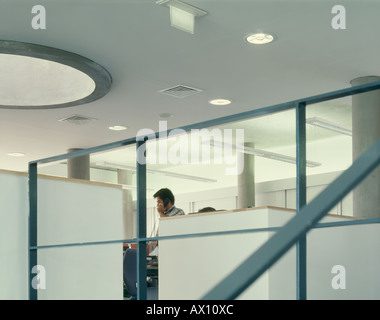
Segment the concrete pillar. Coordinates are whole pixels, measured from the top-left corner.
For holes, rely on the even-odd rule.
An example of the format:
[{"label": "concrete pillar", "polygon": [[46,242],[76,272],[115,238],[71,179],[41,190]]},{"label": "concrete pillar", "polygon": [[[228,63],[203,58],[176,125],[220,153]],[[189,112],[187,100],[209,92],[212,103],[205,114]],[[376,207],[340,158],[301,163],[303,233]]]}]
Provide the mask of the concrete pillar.
[{"label": "concrete pillar", "polygon": [[[124,239],[128,239],[136,237],[136,228],[137,218],[136,214],[133,209],[133,201],[132,190],[127,189],[123,189],[123,225]],[[118,169],[117,172],[118,180],[118,184],[127,185],[133,185],[132,172],[130,171]]]},{"label": "concrete pillar", "polygon": [[[353,162],[377,140],[380,138],[380,90],[354,95],[352,97],[352,128],[353,132],[352,136],[353,144]],[[380,168],[377,168],[358,186],[353,190],[353,213],[355,217],[372,218],[380,218]],[[380,81],[380,77],[374,76],[356,78],[350,82],[352,86],[356,86],[378,81]]]},{"label": "concrete pillar", "polygon": [[[238,161],[238,163],[244,165],[240,175],[238,175],[238,209],[251,207],[255,207],[255,186],[254,165],[255,156],[253,155],[241,153],[240,152],[238,156],[243,157],[244,161]],[[254,143],[245,143],[245,147],[254,148]]]},{"label": "concrete pillar", "polygon": [[[83,156],[77,157],[70,159],[68,159],[67,164],[67,177],[69,178],[86,180],[90,180],[90,155],[87,155]],[[82,149],[77,149],[73,148],[68,150],[68,154],[69,153],[80,150]]]}]

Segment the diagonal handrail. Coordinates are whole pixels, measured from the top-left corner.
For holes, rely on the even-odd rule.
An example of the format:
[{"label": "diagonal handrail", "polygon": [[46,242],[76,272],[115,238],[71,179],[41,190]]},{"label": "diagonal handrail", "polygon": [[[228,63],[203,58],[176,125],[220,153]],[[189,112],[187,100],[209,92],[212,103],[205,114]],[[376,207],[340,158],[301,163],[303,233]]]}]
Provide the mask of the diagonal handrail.
[{"label": "diagonal handrail", "polygon": [[333,182],[318,196],[309,204],[303,207],[298,214],[283,227],[261,247],[248,258],[228,276],[206,294],[202,299],[209,300],[221,300],[234,299],[265,272],[269,268],[284,254],[305,234],[322,219],[329,210],[333,207],[356,186],[374,169],[380,164],[380,138],[353,163],[351,167],[342,174]]}]

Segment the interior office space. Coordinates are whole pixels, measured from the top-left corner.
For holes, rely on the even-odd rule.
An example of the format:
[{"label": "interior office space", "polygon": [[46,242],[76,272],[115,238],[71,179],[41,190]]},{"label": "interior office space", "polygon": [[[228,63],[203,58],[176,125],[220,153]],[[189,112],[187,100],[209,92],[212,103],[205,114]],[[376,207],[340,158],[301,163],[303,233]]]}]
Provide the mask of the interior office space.
[{"label": "interior office space", "polygon": [[[297,121],[295,108],[253,114],[245,119],[213,125],[212,120],[252,111],[357,85],[378,81],[377,43],[367,41],[378,30],[376,15],[377,3],[349,1],[338,11],[329,0],[305,4],[298,1],[186,1],[202,12],[192,20],[194,29],[185,31],[172,25],[174,2],[146,1],[83,2],[41,3],[38,8],[24,0],[15,5],[10,1],[3,1],[1,12],[9,18],[0,19],[4,25],[2,57],[10,55],[9,48],[20,49],[19,43],[27,43],[38,55],[38,48],[58,60],[60,53],[45,48],[63,49],[70,66],[80,56],[86,66],[81,72],[100,70],[102,76],[92,76],[95,87],[105,89],[94,96],[93,83],[73,86],[81,89],[74,101],[61,97],[63,81],[71,82],[76,75],[61,76],[50,65],[30,66],[24,61],[4,61],[3,94],[1,121],[0,167],[8,201],[4,199],[2,213],[2,258],[14,264],[2,264],[8,289],[1,292],[1,298],[28,299],[28,203],[27,172],[29,162],[136,137],[143,131],[154,132],[207,122],[210,141],[199,139],[199,155],[209,147],[211,161],[191,161],[191,142],[195,132],[147,142],[147,208],[147,236],[153,236],[161,223],[157,216],[153,194],[162,187],[170,187],[176,196],[176,205],[190,214],[208,205],[227,212],[253,207],[297,210]],[[39,195],[38,245],[135,238],[137,230],[136,146],[131,144],[111,150],[97,150],[84,160],[86,169],[80,167],[81,159],[39,164]],[[305,108],[307,204],[351,166],[358,153],[364,152],[354,142],[355,137],[363,136],[376,140],[376,125],[368,125],[370,120],[377,121],[376,110],[376,93],[364,103],[371,112],[363,112],[363,100],[348,96],[310,105]],[[113,279],[106,278],[111,271],[103,266],[88,275],[103,274],[105,282],[122,282],[122,257],[117,258],[119,243],[100,251],[117,262],[112,266]],[[360,217],[354,193],[350,192],[328,212],[338,216]],[[46,266],[51,282],[59,267],[59,248],[49,248],[38,259]],[[273,41],[265,44],[248,43],[250,34],[267,32]],[[121,297],[121,286],[94,293],[103,298]],[[160,155],[165,154],[163,141],[168,152],[173,151],[174,161],[160,161]],[[244,132],[243,153],[236,148],[239,130]],[[238,168],[239,161],[245,165],[240,174],[227,174],[227,169]],[[60,92],[44,92],[48,83],[57,83]],[[277,298],[269,293],[272,289],[268,286],[266,296],[248,295],[244,298]],[[85,192],[76,185],[73,179],[87,180]],[[81,200],[92,208],[80,207],[80,218],[75,213]],[[83,232],[90,221],[98,221],[94,229]],[[365,297],[376,298],[378,287],[367,287],[373,294]],[[369,210],[372,218],[377,218],[376,203]],[[267,275],[269,283],[282,275],[273,271],[273,276]],[[61,212],[55,208],[54,196],[65,210]],[[351,298],[347,291],[331,298]],[[48,291],[39,291],[39,298],[50,298]],[[87,298],[85,289],[74,298]],[[59,102],[43,100],[51,94]],[[80,247],[67,255],[81,255]],[[72,213],[65,222],[59,215],[67,215],[67,211]],[[42,75],[52,78],[38,83]],[[289,297],[296,297],[293,284]],[[93,94],[83,95],[87,87]],[[334,277],[329,271],[326,282]],[[95,232],[101,225],[101,237]],[[18,271],[9,271],[18,263]],[[13,246],[5,245],[11,237]],[[230,154],[222,153],[230,146]],[[52,226],[57,218],[60,226]],[[50,192],[62,188],[62,193]],[[200,298],[197,294],[186,298]],[[376,196],[368,195],[372,202]],[[225,139],[231,132],[231,140]]]}]

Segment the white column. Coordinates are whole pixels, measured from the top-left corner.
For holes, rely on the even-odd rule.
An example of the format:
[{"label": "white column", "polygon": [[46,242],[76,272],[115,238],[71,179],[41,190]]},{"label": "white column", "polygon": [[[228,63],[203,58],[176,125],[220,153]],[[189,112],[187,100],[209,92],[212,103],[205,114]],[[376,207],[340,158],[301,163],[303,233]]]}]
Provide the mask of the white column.
[{"label": "white column", "polygon": [[[353,94],[352,101],[353,156],[353,162],[357,158],[377,140],[380,138],[380,90],[375,91],[354,95]],[[358,186],[353,190],[353,212],[354,216],[366,218],[380,218],[380,168],[377,168]],[[376,76],[368,76],[354,79],[350,82],[352,86],[356,86],[374,82],[380,81],[380,77]]]},{"label": "white column", "polygon": [[[83,156],[77,157],[70,159],[67,160],[67,177],[69,178],[86,180],[90,180],[90,155],[85,155]],[[69,153],[80,150],[82,149],[78,149],[72,148],[74,149],[69,149],[68,152]]]},{"label": "white column", "polygon": [[[244,165],[240,175],[238,175],[238,209],[242,208],[255,207],[255,187],[254,164],[255,157],[253,155],[242,153],[241,152],[238,156],[244,157],[244,161],[238,161],[238,163]],[[254,143],[245,143],[245,147],[254,148]]]},{"label": "white column", "polygon": [[[123,223],[124,239],[128,239],[136,237],[136,214],[134,214],[133,203],[132,190],[127,189],[123,189]],[[118,179],[118,184],[127,185],[133,185],[132,172],[125,170],[117,169]]]}]

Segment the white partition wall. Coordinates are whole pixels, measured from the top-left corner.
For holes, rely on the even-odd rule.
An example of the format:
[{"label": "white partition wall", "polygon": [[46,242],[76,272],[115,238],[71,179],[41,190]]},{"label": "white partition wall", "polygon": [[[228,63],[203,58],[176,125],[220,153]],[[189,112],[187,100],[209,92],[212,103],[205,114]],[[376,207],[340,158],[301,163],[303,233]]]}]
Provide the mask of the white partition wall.
[{"label": "white partition wall", "polygon": [[[123,299],[122,243],[85,245],[86,243],[119,240],[123,239],[122,200],[122,190],[119,186],[75,180],[38,176],[38,246],[55,246],[50,248],[42,248],[38,249],[39,278],[38,299]],[[28,178],[26,174],[0,171],[0,299],[28,299],[28,214],[29,210],[28,197]]]},{"label": "white partition wall", "polygon": [[122,249],[121,244],[109,244],[105,245],[97,245],[66,247],[39,250],[38,257],[38,264],[44,267],[46,276],[45,282],[46,288],[38,291],[38,300],[50,299],[59,300],[73,299],[86,300],[90,299],[101,300],[107,300],[109,299],[118,300],[123,298],[123,280],[122,276],[123,272]]},{"label": "white partition wall", "polygon": [[[355,225],[351,226],[314,229],[307,235],[307,299],[380,299],[380,281],[378,275],[380,264],[380,256],[377,251],[380,244],[380,225]],[[213,236],[183,239],[161,240],[159,244],[159,272],[160,278],[159,299],[200,299],[268,239],[274,233],[265,231],[259,233]],[[165,218],[160,220],[160,236],[257,228],[262,228],[282,226],[295,215],[295,211],[269,207],[246,210]],[[296,299],[296,253],[294,247],[237,298],[242,299]],[[322,222],[348,221],[353,218],[330,215],[324,218]]]},{"label": "white partition wall", "polygon": [[122,198],[122,191],[120,187],[103,184],[64,179],[54,179],[43,177],[38,179],[38,246],[77,244],[73,246],[58,247],[38,250],[38,264],[44,266],[46,273],[46,289],[38,292],[38,299],[119,299],[123,298],[122,257],[122,244],[78,245],[84,243],[118,240],[123,239]]},{"label": "white partition wall", "polygon": [[376,300],[380,300],[380,280],[379,276],[380,262],[380,257],[378,248],[380,247],[380,224],[370,224],[368,225],[359,225],[319,229],[312,230],[307,238],[308,244],[308,273],[307,277],[308,285],[308,299]]},{"label": "white partition wall", "polygon": [[52,178],[41,176],[38,180],[38,246],[46,245],[85,242],[116,240],[123,238],[121,186],[116,185],[112,185],[68,179]]},{"label": "white partition wall", "polygon": [[24,174],[20,174],[13,172],[0,171],[0,299],[28,299],[28,288],[27,284],[28,276],[28,272],[27,268],[28,262],[28,222],[27,224],[28,203],[27,176]]},{"label": "white partition wall", "polygon": [[[123,299],[122,243],[98,244],[87,244],[93,242],[111,241],[123,239],[122,201],[122,189],[114,185],[38,176],[38,245],[51,247],[38,249],[38,262],[45,270],[45,288],[39,288],[38,299]],[[311,230],[307,238],[307,277],[308,299],[380,299],[380,281],[378,275],[380,260],[378,253],[380,225],[374,224]],[[271,236],[270,232],[170,240],[161,240],[159,245],[160,299],[198,299]],[[0,299],[28,299],[28,178],[26,174],[0,171]],[[156,223],[156,211],[152,206],[150,226],[159,224],[159,236],[187,233],[281,226],[296,213],[290,210],[267,207],[208,214],[199,214],[163,219]],[[295,263],[295,250],[293,249],[238,298],[245,299],[294,299],[296,286]],[[229,189],[222,193],[213,193],[225,196],[226,202],[220,202],[197,195],[188,197],[189,211],[210,205],[220,209],[234,202],[235,196]],[[346,288],[334,289],[332,283],[338,274],[333,273],[333,266],[344,267]],[[349,219],[341,216],[328,216],[322,221],[344,221]],[[178,196],[178,205],[186,203],[186,196]],[[262,188],[261,193],[276,191]]]},{"label": "white partition wall", "polygon": [[[159,299],[199,299],[222,280],[251,254],[267,241],[270,235],[267,231],[258,233],[214,236],[183,239],[161,240],[159,244],[159,274],[160,278]],[[212,232],[232,230],[240,230],[254,228],[266,228],[270,225],[274,226],[284,224],[290,217],[278,209],[274,210],[272,216],[268,215],[268,208],[205,214],[197,214],[186,216],[161,219],[159,231],[161,236],[207,232]],[[265,272],[242,296],[242,298],[255,299],[270,299],[269,284],[269,273]],[[275,215],[277,220],[273,220]]]}]

